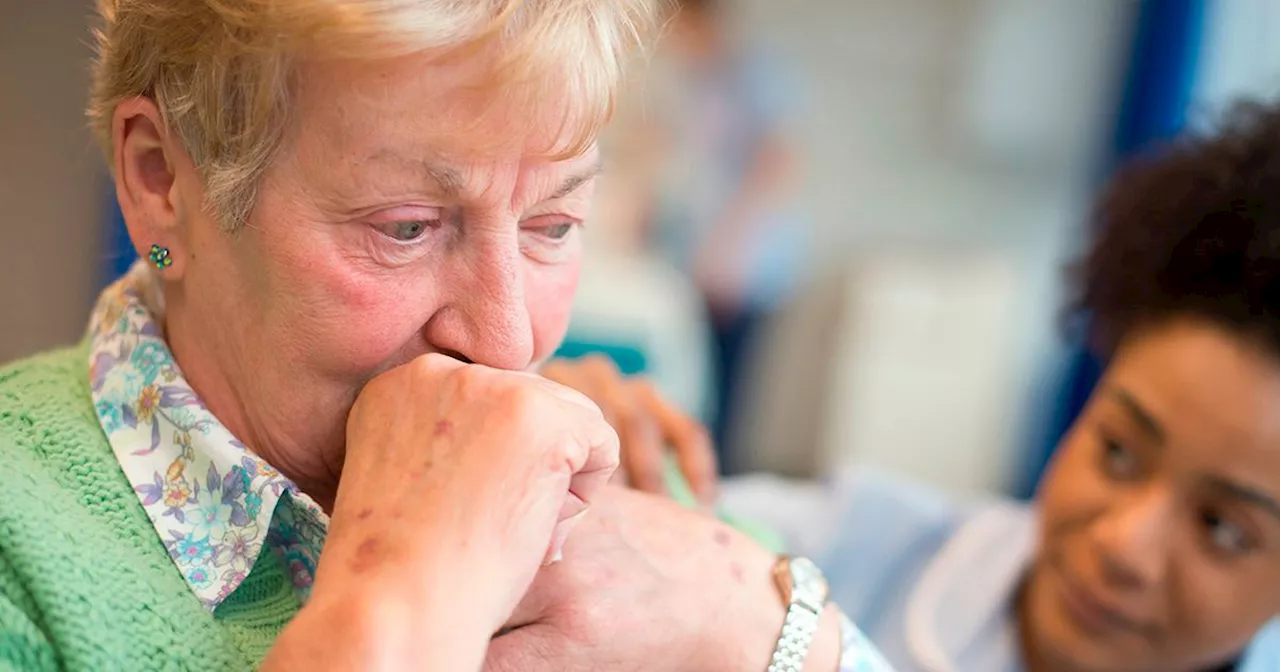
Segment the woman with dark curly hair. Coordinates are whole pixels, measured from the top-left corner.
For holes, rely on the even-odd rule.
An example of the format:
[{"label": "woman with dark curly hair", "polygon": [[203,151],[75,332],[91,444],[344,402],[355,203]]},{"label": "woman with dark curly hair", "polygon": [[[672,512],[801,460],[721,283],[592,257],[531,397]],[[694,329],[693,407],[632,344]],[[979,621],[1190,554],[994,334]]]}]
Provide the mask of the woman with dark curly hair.
[{"label": "woman with dark curly hair", "polygon": [[[957,506],[933,494],[865,477],[840,479],[832,490],[801,493],[787,486],[785,501],[769,501],[779,484],[741,482],[725,488],[730,505],[775,522],[805,554],[824,559],[834,594],[900,671],[1140,672],[1280,671],[1280,388],[1280,107],[1241,106],[1215,136],[1185,138],[1121,170],[1097,204],[1095,243],[1074,268],[1075,298],[1069,316],[1088,319],[1094,347],[1109,365],[1083,413],[1060,444],[1033,508],[1005,501]],[[812,534],[824,519],[827,535]]]}]

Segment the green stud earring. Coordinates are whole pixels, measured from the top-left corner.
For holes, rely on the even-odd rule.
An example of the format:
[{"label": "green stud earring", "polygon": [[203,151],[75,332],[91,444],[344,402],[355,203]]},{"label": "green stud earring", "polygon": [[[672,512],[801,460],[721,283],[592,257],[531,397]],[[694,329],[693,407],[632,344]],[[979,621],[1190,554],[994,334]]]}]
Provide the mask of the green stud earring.
[{"label": "green stud earring", "polygon": [[172,265],[172,259],[168,248],[153,244],[148,255],[151,262],[157,269],[162,270]]}]

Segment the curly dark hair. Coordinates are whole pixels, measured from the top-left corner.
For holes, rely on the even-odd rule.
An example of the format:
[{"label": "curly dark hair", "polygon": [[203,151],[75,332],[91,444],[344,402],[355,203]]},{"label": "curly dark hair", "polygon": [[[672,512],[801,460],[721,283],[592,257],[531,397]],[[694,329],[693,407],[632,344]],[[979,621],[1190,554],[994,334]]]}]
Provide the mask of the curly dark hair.
[{"label": "curly dark hair", "polygon": [[1068,316],[1076,324],[1087,324],[1090,343],[1100,355],[1107,356],[1132,332],[1172,318],[1190,316],[1208,320],[1265,346],[1271,352],[1280,356],[1280,105],[1242,103],[1235,106],[1211,135],[1188,134],[1122,168],[1105,188],[1094,213],[1095,236],[1091,248],[1071,270],[1075,294]]}]

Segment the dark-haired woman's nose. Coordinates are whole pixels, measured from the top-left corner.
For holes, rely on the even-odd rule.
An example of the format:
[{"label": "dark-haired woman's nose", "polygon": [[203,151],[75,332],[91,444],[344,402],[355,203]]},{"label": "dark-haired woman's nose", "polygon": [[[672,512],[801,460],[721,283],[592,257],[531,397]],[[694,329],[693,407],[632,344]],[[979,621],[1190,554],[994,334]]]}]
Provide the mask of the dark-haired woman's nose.
[{"label": "dark-haired woman's nose", "polygon": [[1109,510],[1095,521],[1091,532],[1102,578],[1115,588],[1130,589],[1142,589],[1160,585],[1164,581],[1171,556],[1171,541],[1175,516],[1172,495],[1157,483],[1128,494],[1115,502]]}]

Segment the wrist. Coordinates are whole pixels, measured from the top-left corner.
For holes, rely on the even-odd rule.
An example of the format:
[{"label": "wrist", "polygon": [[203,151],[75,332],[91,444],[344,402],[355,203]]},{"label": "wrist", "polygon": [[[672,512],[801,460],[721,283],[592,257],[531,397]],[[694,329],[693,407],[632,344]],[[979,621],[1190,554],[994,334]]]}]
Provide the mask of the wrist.
[{"label": "wrist", "polygon": [[[767,670],[785,622],[788,608],[782,604],[775,589],[767,601],[759,601],[751,618],[710,619],[714,621],[738,621],[738,636],[730,640],[738,643],[736,647],[725,647],[723,637],[710,637],[698,648],[709,657],[700,661],[697,669],[719,670],[726,669]],[[832,603],[825,607],[805,658],[803,668],[805,672],[836,672],[839,668],[841,653],[841,638],[838,608]],[[725,655],[734,659],[726,663]]]},{"label": "wrist", "polygon": [[349,606],[371,616],[386,611],[400,611],[403,619],[433,619],[440,615],[459,624],[487,628],[489,635],[503,624],[511,607],[512,590],[502,590],[517,583],[517,578],[502,573],[503,565],[494,560],[503,556],[473,536],[468,544],[450,540],[466,539],[466,535],[436,526],[417,528],[418,534],[408,535],[379,527],[352,534],[346,529],[332,530],[320,558],[310,602]]},{"label": "wrist", "polygon": [[839,618],[839,612],[834,603],[829,603],[825,608],[821,616],[818,629],[815,634],[804,666],[805,672],[834,672],[839,669],[841,654],[841,638]]},{"label": "wrist", "polygon": [[773,571],[780,601],[786,611],[783,625],[775,636],[769,671],[786,672],[813,671],[834,672],[840,664],[840,618],[838,608],[829,601],[829,588],[819,568],[807,558],[783,556],[777,562]]},{"label": "wrist", "polygon": [[482,664],[491,630],[484,623],[468,617],[465,610],[456,609],[466,603],[434,599],[422,603],[389,586],[384,589],[376,582],[369,582],[356,591],[316,593],[284,630],[269,654],[263,670],[286,669],[362,669],[378,671],[422,668],[439,669],[478,670]]}]

